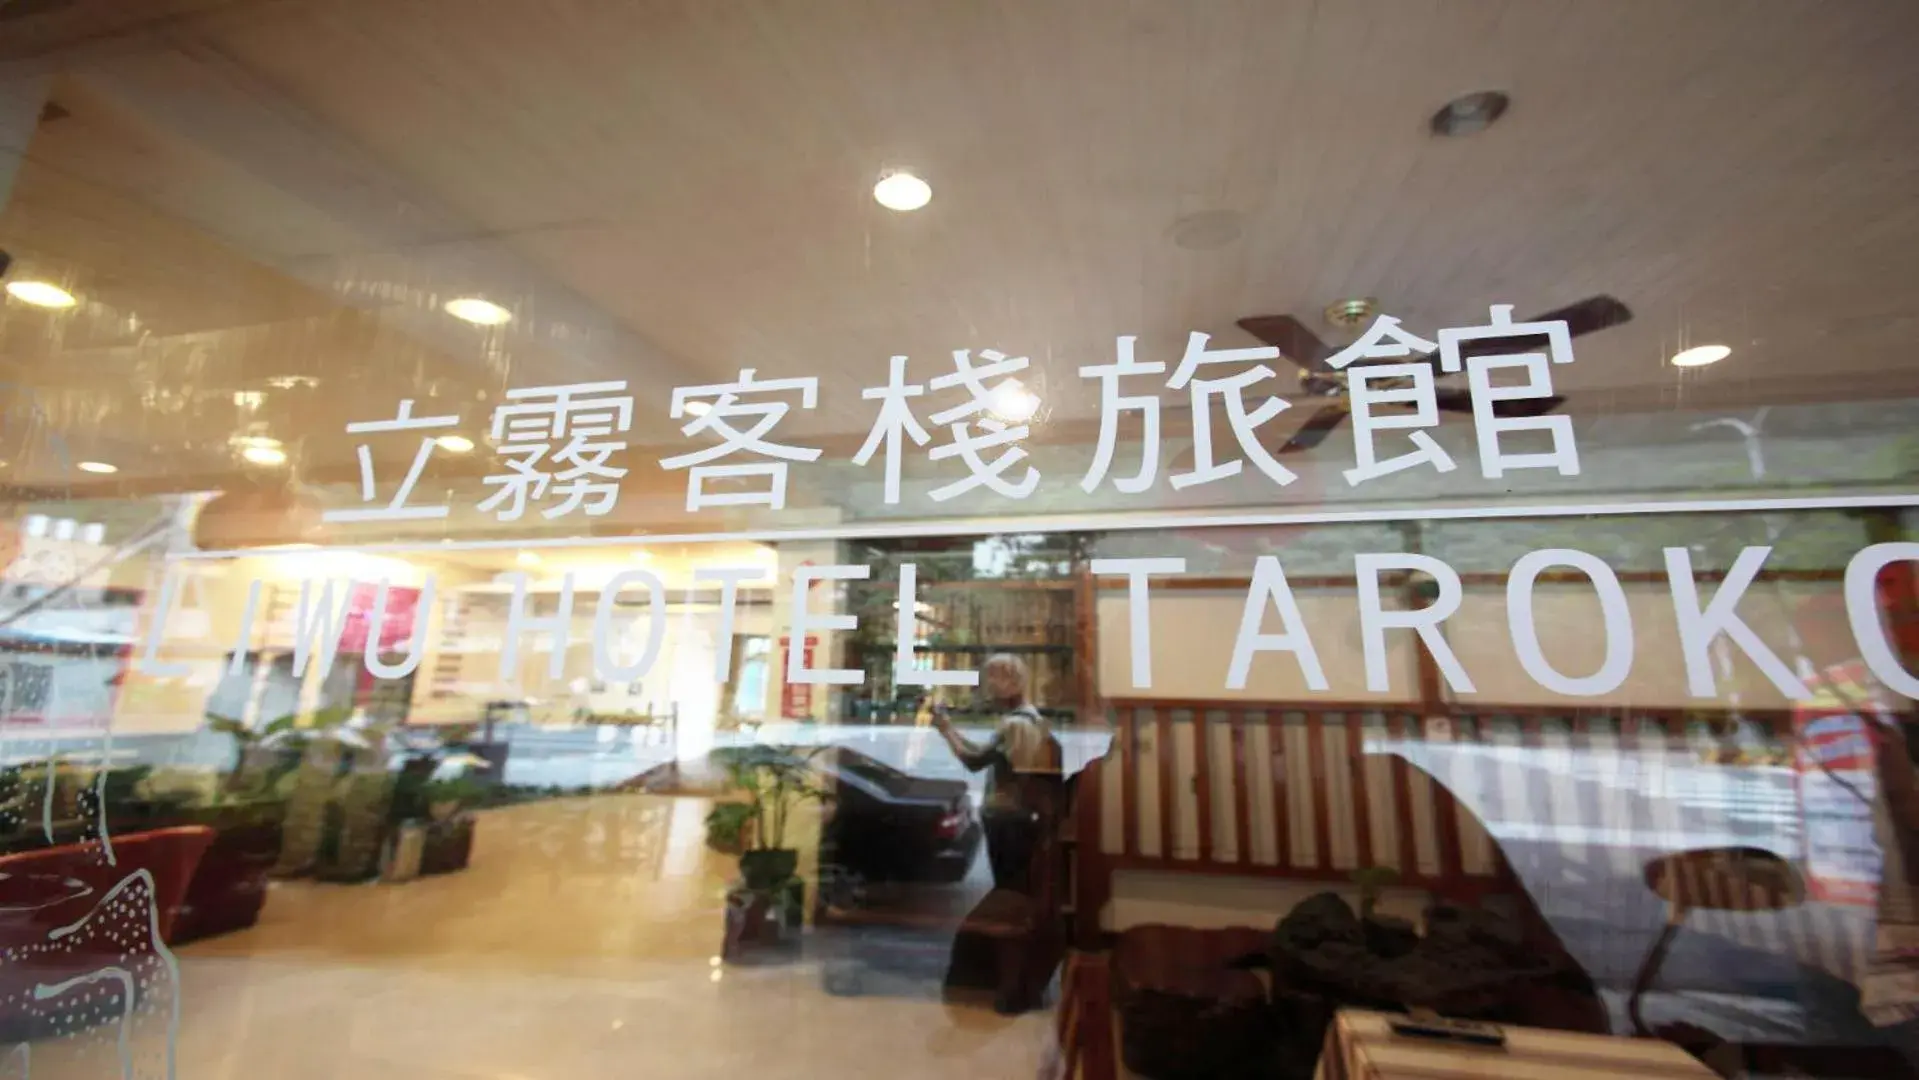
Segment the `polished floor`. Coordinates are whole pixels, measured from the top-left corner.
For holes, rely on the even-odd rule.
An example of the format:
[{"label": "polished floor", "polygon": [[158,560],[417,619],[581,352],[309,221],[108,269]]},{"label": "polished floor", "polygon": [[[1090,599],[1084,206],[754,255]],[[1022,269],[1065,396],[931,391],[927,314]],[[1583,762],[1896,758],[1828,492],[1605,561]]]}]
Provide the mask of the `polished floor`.
[{"label": "polished floor", "polygon": [[[174,1046],[175,1074],[183,1080],[385,1080],[590,1080],[602,1077],[830,1077],[908,1074],[921,1077],[1033,1077],[1045,1062],[1051,1034],[1044,1013],[1006,1020],[983,1006],[943,1002],[933,979],[889,979],[854,999],[824,994],[817,960],[753,967],[719,966],[723,889],[733,863],[702,846],[705,799],[610,795],[528,805],[483,813],[470,869],[395,886],[278,882],[256,928],[180,948],[182,1011]],[[35,1080],[123,1076],[111,1026],[33,1045],[30,1074]],[[134,1052],[136,1076],[168,1076],[158,1034]],[[0,1060],[0,1079],[24,1074],[25,1058]]]}]

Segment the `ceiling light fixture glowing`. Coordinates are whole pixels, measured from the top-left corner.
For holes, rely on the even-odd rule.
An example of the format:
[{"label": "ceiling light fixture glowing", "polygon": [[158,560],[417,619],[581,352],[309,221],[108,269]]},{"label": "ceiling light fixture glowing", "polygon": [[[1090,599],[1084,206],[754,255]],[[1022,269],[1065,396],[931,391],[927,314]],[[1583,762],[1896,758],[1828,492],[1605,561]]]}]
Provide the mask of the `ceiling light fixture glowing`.
[{"label": "ceiling light fixture glowing", "polygon": [[694,417],[706,416],[714,408],[711,402],[700,400],[683,402],[682,409],[683,414]]},{"label": "ceiling light fixture glowing", "polygon": [[539,555],[530,551],[520,551],[516,557],[516,561],[519,565],[527,567],[535,567],[540,565],[544,562]]},{"label": "ceiling light fixture glowing", "polygon": [[874,198],[884,207],[901,212],[909,212],[923,207],[929,203],[932,196],[930,184],[909,172],[897,171],[884,176],[873,188]]},{"label": "ceiling light fixture glowing", "polygon": [[995,417],[1009,423],[1019,424],[1030,420],[1039,410],[1041,403],[1039,397],[1016,379],[1009,378],[996,385],[991,392],[989,408]]},{"label": "ceiling light fixture glowing", "polygon": [[1732,350],[1726,345],[1713,344],[1692,347],[1683,350],[1671,357],[1670,364],[1676,367],[1700,367],[1710,365],[1728,357]]},{"label": "ceiling light fixture glowing", "polygon": [[444,435],[435,440],[436,445],[450,453],[463,454],[472,451],[475,445],[472,440],[460,435]]},{"label": "ceiling light fixture glowing", "polygon": [[284,464],[288,458],[285,451],[276,446],[258,445],[248,445],[241,450],[241,455],[244,460],[253,464],[265,466],[276,466]]},{"label": "ceiling light fixture glowing", "polygon": [[82,471],[97,474],[111,474],[119,471],[117,466],[109,463],[97,461],[83,461],[78,463],[76,467]]},{"label": "ceiling light fixture glowing", "polygon": [[447,301],[442,308],[449,314],[466,322],[482,326],[496,326],[511,321],[512,315],[505,307],[477,297],[461,297]]},{"label": "ceiling light fixture glowing", "polygon": [[57,309],[74,307],[77,302],[76,298],[66,290],[47,282],[32,280],[21,280],[8,283],[5,287],[8,294],[28,304],[39,307]]}]

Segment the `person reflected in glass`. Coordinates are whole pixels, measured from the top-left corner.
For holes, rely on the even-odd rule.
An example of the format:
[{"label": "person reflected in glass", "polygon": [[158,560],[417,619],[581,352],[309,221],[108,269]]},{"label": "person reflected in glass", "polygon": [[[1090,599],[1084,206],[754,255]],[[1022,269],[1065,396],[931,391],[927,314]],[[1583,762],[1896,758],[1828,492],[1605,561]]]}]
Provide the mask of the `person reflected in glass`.
[{"label": "person reflected in glass", "polygon": [[959,761],[971,771],[989,770],[981,818],[995,887],[1031,894],[1035,885],[1030,876],[1041,821],[1051,821],[1061,773],[1061,746],[1037,707],[1029,700],[1029,675],[1025,663],[1011,654],[994,654],[981,667],[980,690],[984,706],[1000,715],[991,738],[982,745],[955,730],[945,705],[933,706],[933,723]]}]

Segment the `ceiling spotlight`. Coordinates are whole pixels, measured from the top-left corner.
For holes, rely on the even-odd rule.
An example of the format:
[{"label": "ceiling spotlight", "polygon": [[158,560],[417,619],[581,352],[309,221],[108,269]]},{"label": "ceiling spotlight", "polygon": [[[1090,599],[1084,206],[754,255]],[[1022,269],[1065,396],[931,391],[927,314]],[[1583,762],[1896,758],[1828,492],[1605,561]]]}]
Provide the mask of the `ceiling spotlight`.
[{"label": "ceiling spotlight", "polygon": [[76,298],[69,292],[48,282],[32,280],[21,280],[8,283],[5,287],[7,293],[17,299],[34,306],[53,309],[72,308],[77,302]]},{"label": "ceiling spotlight", "polygon": [[511,321],[512,315],[507,309],[489,301],[475,297],[461,297],[447,301],[442,308],[450,315],[473,324],[483,326],[496,326]]},{"label": "ceiling spotlight", "polygon": [[460,435],[444,435],[435,440],[436,445],[450,453],[463,454],[472,451],[475,445],[472,440]]},{"label": "ceiling spotlight", "polygon": [[1041,404],[1040,398],[1016,379],[1008,378],[995,386],[991,392],[989,410],[998,418],[1009,423],[1024,423],[1036,414]]},{"label": "ceiling spotlight", "polygon": [[277,466],[286,463],[287,456],[284,450],[274,446],[258,445],[248,445],[241,450],[241,458],[253,464],[267,466]]},{"label": "ceiling spotlight", "polygon": [[539,555],[531,551],[520,551],[516,557],[516,562],[520,565],[526,567],[535,567],[541,565],[543,561]]},{"label": "ceiling spotlight", "polygon": [[111,474],[119,471],[117,466],[109,463],[97,461],[80,461],[76,467],[82,471],[97,474]]},{"label": "ceiling spotlight", "polygon": [[684,402],[681,407],[683,414],[694,417],[706,416],[714,409],[712,403],[704,400],[693,400]]},{"label": "ceiling spotlight", "polygon": [[1473,134],[1488,127],[1502,116],[1510,104],[1510,99],[1506,94],[1496,91],[1482,91],[1464,95],[1449,102],[1433,115],[1430,121],[1430,129],[1434,135],[1452,137]]},{"label": "ceiling spotlight", "polygon": [[1677,367],[1700,367],[1710,365],[1728,357],[1732,350],[1728,346],[1716,344],[1691,347],[1683,350],[1670,358],[1670,365]]},{"label": "ceiling spotlight", "polygon": [[884,176],[875,186],[873,192],[875,199],[886,208],[902,212],[916,210],[927,205],[933,195],[929,184],[925,181],[909,172],[897,171]]}]

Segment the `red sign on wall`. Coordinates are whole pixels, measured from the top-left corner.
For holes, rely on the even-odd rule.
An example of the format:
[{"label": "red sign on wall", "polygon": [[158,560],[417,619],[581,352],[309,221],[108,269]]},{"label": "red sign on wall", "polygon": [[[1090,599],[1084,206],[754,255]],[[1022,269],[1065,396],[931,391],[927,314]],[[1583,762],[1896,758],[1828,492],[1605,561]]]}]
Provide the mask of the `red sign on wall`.
[{"label": "red sign on wall", "polygon": [[[790,670],[782,681],[780,714],[782,718],[797,719],[811,718],[812,713],[813,685],[792,682]],[[816,651],[819,641],[817,635],[809,635],[803,640],[802,651],[804,666],[809,669],[816,667]],[[783,635],[778,641],[781,657],[790,656],[790,637]]]}]

